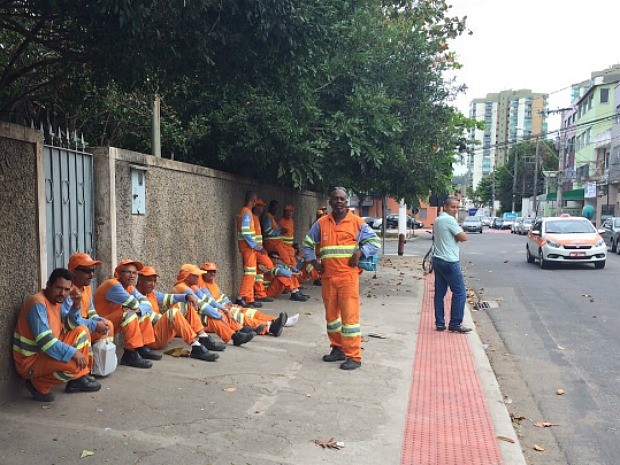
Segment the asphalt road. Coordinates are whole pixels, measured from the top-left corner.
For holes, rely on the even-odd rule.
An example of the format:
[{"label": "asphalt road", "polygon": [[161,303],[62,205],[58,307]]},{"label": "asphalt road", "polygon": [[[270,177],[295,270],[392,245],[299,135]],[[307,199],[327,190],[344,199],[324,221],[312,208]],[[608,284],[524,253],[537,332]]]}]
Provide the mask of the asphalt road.
[{"label": "asphalt road", "polygon": [[[620,320],[616,316],[620,309],[617,278],[620,272],[620,255],[609,254],[605,270],[595,270],[592,265],[560,266],[542,271],[537,264],[527,264],[525,257],[526,237],[486,230],[483,234],[469,234],[467,243],[461,247],[461,261],[468,286],[475,290],[479,299],[498,303],[500,307],[473,313],[479,333],[488,345],[487,353],[498,378],[509,412],[524,419],[515,422],[529,464],[612,465],[620,463],[620,336]],[[430,244],[430,235],[419,234],[418,240],[408,242],[405,254],[422,257]],[[540,421],[558,423],[557,427],[539,428],[533,424]],[[396,241],[386,241],[385,252],[396,252]],[[535,444],[546,450],[539,452],[534,450]],[[558,389],[563,389],[564,395],[558,395]]]}]

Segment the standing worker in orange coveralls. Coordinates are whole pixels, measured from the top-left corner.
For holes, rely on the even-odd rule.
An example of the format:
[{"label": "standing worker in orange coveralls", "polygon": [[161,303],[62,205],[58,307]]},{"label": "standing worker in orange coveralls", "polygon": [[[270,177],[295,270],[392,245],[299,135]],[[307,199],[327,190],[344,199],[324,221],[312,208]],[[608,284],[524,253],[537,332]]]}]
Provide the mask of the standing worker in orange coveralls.
[{"label": "standing worker in orange coveralls", "polygon": [[[344,370],[353,370],[361,367],[361,330],[360,326],[359,261],[362,255],[367,257],[376,254],[379,249],[379,241],[376,235],[360,217],[353,214],[347,209],[347,195],[344,188],[335,188],[331,193],[329,202],[333,212],[315,222],[308,232],[302,246],[304,256],[322,275],[322,296],[326,313],[327,331],[332,349],[330,354],[323,356],[325,362],[345,361],[339,367]],[[321,263],[317,259],[315,248],[318,244]]]},{"label": "standing worker in orange coveralls", "polygon": [[278,222],[279,228],[282,234],[283,242],[284,247],[282,249],[285,254],[286,255],[280,258],[296,272],[297,261],[293,247],[294,239],[294,221],[292,217],[295,208],[290,204],[284,205],[283,215]]},{"label": "standing worker in orange coveralls", "polygon": [[244,205],[239,212],[237,216],[237,237],[238,247],[243,259],[244,273],[239,291],[235,303],[244,307],[251,306],[257,308],[263,307],[261,303],[255,302],[254,295],[254,284],[257,271],[257,253],[267,253],[262,246],[256,243],[255,238],[254,222],[252,210],[256,203],[258,198],[256,192],[251,191],[247,191],[244,198]]},{"label": "standing worker in orange coveralls", "polygon": [[52,272],[44,290],[26,299],[19,314],[13,340],[13,356],[17,372],[25,380],[25,384],[35,401],[44,402],[53,402],[55,397],[51,389],[55,386],[67,382],[65,392],[91,392],[98,391],[102,385],[87,376],[92,368],[93,359],[90,353],[91,342],[89,329],[80,325],[69,331],[63,331],[64,322],[61,316],[61,305],[71,291],[74,304],[72,310],[75,314],[80,311],[81,296],[76,289],[71,290],[72,276],[68,269],[59,268]]}]

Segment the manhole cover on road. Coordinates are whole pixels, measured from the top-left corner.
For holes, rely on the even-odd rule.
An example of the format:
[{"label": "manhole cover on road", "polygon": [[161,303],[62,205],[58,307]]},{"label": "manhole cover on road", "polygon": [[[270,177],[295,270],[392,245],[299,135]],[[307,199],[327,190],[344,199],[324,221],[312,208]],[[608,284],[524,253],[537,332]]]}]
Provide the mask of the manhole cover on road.
[{"label": "manhole cover on road", "polygon": [[499,306],[498,302],[494,301],[480,301],[476,303],[473,306],[475,310],[491,309],[495,309],[499,308]]}]

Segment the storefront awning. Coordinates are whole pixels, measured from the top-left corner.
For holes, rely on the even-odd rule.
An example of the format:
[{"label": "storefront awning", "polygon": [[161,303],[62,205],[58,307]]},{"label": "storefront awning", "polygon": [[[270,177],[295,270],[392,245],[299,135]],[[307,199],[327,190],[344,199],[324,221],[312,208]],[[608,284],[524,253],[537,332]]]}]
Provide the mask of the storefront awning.
[{"label": "storefront awning", "polygon": [[[584,189],[582,188],[580,189],[576,189],[565,191],[563,191],[562,196],[562,201],[567,201],[584,200]],[[557,192],[547,194],[547,201],[557,201]]]}]

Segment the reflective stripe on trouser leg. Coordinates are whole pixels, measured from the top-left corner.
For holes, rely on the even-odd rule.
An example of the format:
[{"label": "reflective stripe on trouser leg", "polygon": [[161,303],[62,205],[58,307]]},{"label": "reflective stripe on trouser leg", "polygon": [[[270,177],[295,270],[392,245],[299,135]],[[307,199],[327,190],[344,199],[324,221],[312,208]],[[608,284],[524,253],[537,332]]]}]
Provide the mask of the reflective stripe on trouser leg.
[{"label": "reflective stripe on trouser leg", "polygon": [[257,264],[256,252],[245,243],[240,241],[239,245],[239,249],[243,259],[244,273],[238,295],[247,302],[254,302],[254,290],[253,290]]},{"label": "reflective stripe on trouser leg", "polygon": [[55,386],[73,379],[77,379],[89,373],[92,367],[93,359],[92,360],[90,333],[88,329],[84,326],[78,326],[72,330],[63,334],[58,338],[61,342],[74,347],[86,357],[87,361],[87,366],[83,369],[79,369],[76,362],[72,359],[67,362],[62,362],[52,358],[44,353],[40,353],[37,357],[32,367],[32,374],[31,379],[32,383],[37,390],[43,393],[47,393]]},{"label": "reflective stripe on trouser leg", "polygon": [[342,322],[340,316],[340,312],[337,306],[337,296],[336,292],[337,288],[329,281],[322,288],[322,296],[326,314],[327,332],[331,347],[336,347],[342,350],[341,333],[341,328]]},{"label": "reflective stripe on trouser leg", "polygon": [[139,319],[135,312],[131,311],[124,311],[120,326],[123,335],[124,347],[130,349],[135,349],[143,346],[144,344],[139,324]]},{"label": "reflective stripe on trouser leg", "polygon": [[152,317],[153,313],[152,312],[148,314],[143,313],[138,319],[139,323],[139,329],[141,333],[142,337],[143,344],[147,345],[151,344],[155,342],[155,338],[154,334]]}]

